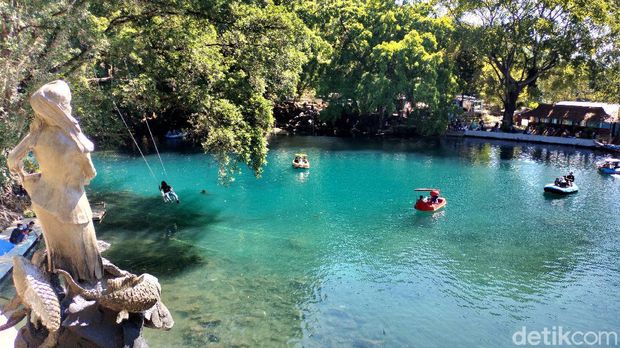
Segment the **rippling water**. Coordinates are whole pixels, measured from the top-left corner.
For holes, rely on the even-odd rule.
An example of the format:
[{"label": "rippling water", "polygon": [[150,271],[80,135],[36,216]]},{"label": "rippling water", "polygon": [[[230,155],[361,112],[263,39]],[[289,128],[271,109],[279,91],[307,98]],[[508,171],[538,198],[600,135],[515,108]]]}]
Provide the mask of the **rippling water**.
[{"label": "rippling water", "polygon": [[[620,312],[620,180],[598,174],[593,167],[598,156],[589,151],[464,140],[420,141],[361,141],[330,138],[275,138],[262,179],[244,171],[230,187],[217,186],[217,167],[203,154],[164,153],[163,158],[168,173],[167,180],[181,197],[181,204],[163,204],[142,160],[116,154],[99,153],[94,158],[99,174],[91,185],[91,201],[101,199],[108,201],[108,216],[98,227],[98,237],[114,244],[106,256],[124,268],[157,275],[162,283],[164,301],[172,311],[177,323],[171,332],[145,331],[152,347],[223,345],[228,346],[331,346],[510,347],[513,333],[525,325],[534,331],[553,326],[576,330],[620,330],[618,316]],[[412,207],[416,198],[415,187],[439,187],[449,203],[444,211],[432,215],[415,213]],[[581,192],[571,197],[554,198],[543,195],[543,185],[573,169]],[[297,172],[289,166],[294,152],[308,152],[312,169]],[[150,165],[157,169],[157,156],[150,156]]]}]

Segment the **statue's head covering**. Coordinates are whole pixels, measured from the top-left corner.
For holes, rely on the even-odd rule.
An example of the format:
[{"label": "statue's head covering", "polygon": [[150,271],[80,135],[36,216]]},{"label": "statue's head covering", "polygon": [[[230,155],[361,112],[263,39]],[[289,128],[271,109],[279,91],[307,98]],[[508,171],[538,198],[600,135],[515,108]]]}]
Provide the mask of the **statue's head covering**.
[{"label": "statue's head covering", "polygon": [[83,134],[77,121],[71,114],[72,110],[71,105],[71,93],[68,84],[61,80],[57,80],[44,85],[31,95],[30,101],[31,105],[37,116],[47,123],[59,127],[71,137],[75,141],[81,152],[91,152],[95,149],[93,143]]}]

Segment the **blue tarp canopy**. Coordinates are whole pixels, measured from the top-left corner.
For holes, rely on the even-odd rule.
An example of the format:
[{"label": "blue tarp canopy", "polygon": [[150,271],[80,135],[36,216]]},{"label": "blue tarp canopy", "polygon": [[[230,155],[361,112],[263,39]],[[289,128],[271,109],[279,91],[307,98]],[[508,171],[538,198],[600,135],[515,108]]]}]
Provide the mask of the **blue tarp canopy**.
[{"label": "blue tarp canopy", "polygon": [[5,254],[11,250],[14,246],[13,244],[8,241],[0,239],[0,256]]}]

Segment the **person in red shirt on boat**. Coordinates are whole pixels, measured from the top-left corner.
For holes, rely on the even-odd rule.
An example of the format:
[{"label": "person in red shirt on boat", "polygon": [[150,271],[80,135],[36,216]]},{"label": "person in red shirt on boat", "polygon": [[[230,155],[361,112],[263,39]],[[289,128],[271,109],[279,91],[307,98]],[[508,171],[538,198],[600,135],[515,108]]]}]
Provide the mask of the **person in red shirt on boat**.
[{"label": "person in red shirt on boat", "polygon": [[439,195],[439,191],[435,190],[432,190],[430,194],[430,203],[433,204],[437,204],[438,202]]}]

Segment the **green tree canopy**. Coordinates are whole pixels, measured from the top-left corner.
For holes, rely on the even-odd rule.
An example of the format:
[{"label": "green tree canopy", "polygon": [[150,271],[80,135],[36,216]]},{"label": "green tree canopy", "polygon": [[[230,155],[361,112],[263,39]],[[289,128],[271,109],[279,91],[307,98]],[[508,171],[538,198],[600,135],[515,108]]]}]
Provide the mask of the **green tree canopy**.
[{"label": "green tree canopy", "polygon": [[[103,142],[123,136],[121,125],[113,110],[113,101],[129,119],[133,131],[141,131],[140,119],[155,115],[156,121],[169,126],[188,125],[207,152],[214,153],[219,160],[222,179],[237,170],[237,162],[246,163],[258,174],[265,162],[267,147],[266,135],[273,123],[272,111],[273,103],[295,93],[302,71],[319,39],[294,12],[276,2],[216,1],[183,1],[167,0],[154,2],[122,1],[95,2],[58,0],[54,1],[31,1],[3,3],[0,8],[4,20],[2,65],[11,68],[1,76],[6,81],[2,108],[3,126],[12,125],[12,134],[18,134],[28,115],[26,100],[30,90],[49,80],[63,78],[69,80],[76,98],[76,111],[87,133]],[[7,149],[16,139],[7,139],[2,148]]]},{"label": "green tree canopy", "polygon": [[539,79],[547,75],[557,66],[576,59],[590,58],[595,53],[603,39],[614,34],[618,10],[617,3],[612,0],[596,0],[587,2],[570,0],[522,0],[514,1],[498,0],[481,2],[474,0],[454,0],[445,2],[445,6],[452,10],[457,22],[471,31],[479,40],[478,47],[492,69],[499,88],[504,110],[503,126],[510,127],[519,96],[528,87],[535,87]]},{"label": "green tree canopy", "polygon": [[[451,64],[448,59],[447,51],[452,45],[451,37],[453,28],[449,18],[437,16],[432,7],[427,4],[408,4],[400,5],[393,1],[383,0],[356,1],[352,0],[341,0],[335,1],[317,0],[305,2],[306,11],[300,10],[307,23],[331,46],[331,56],[321,64],[312,65],[310,75],[318,75],[317,90],[319,94],[328,97],[331,103],[326,112],[335,111],[338,115],[339,107],[351,99],[359,113],[363,114],[378,113],[382,116],[391,114],[395,109],[397,100],[403,98],[418,106],[424,106],[437,118],[445,118],[445,112],[455,87]],[[426,130],[430,133],[438,132],[445,123],[440,121],[438,127],[430,127]]]}]

